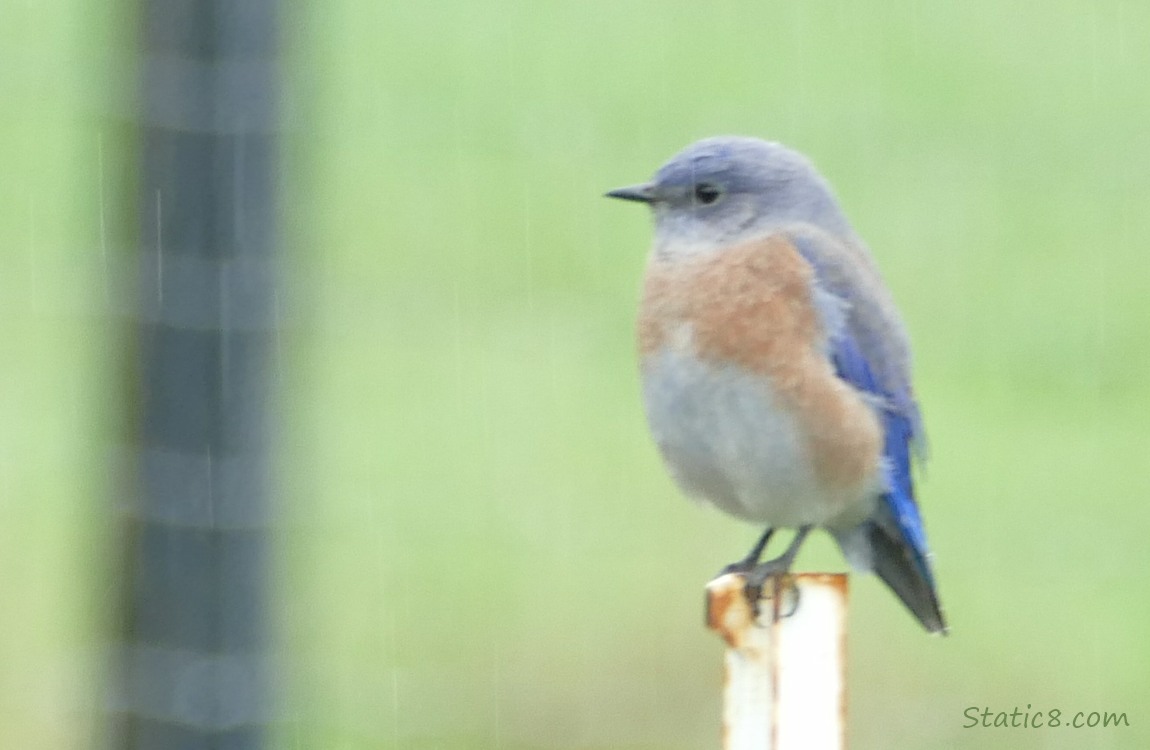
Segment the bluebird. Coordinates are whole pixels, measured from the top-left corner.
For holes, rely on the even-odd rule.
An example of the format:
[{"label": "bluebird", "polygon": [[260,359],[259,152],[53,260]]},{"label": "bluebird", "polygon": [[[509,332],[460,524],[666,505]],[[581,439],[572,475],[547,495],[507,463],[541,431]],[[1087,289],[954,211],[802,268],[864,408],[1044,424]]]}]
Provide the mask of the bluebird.
[{"label": "bluebird", "polygon": [[[770,577],[788,572],[802,543],[815,526],[829,531],[853,568],[875,572],[929,632],[946,632],[911,474],[912,456],[923,457],[923,425],[912,387],[908,337],[892,299],[866,246],[852,229],[829,186],[806,157],[782,145],[753,138],[727,136],[700,140],[670,159],[649,182],[608,192],[606,196],[648,204],[654,217],[654,239],[645,274],[637,330],[643,398],[648,424],[671,476],[685,493],[766,529],[748,555],[723,570],[746,574],[748,595],[755,598]],[[759,562],[772,535],[778,528],[795,528],[795,536],[780,557]]]}]

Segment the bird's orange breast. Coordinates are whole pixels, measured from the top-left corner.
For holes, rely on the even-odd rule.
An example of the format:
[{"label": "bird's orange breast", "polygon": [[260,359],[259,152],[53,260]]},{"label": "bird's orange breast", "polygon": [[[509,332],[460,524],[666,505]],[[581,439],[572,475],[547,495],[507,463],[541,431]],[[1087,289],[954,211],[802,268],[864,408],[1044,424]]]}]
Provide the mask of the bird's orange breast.
[{"label": "bird's orange breast", "polygon": [[645,279],[637,328],[639,355],[644,359],[668,347],[689,348],[692,356],[717,368],[732,367],[762,377],[766,396],[788,412],[801,427],[816,476],[828,485],[843,488],[864,482],[875,473],[882,447],[881,425],[872,410],[855,390],[838,378],[826,354],[824,322],[814,303],[814,271],[785,236],[773,235],[696,257],[669,259],[652,256]]}]

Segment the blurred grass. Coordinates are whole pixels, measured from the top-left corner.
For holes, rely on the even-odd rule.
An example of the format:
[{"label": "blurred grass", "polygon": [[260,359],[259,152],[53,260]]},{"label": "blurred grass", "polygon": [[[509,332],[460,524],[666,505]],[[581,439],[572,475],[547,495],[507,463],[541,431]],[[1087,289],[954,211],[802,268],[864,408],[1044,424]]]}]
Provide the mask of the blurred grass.
[{"label": "blurred grass", "polygon": [[0,582],[0,609],[4,622],[0,646],[0,747],[31,749],[87,746],[92,740],[98,706],[99,623],[109,595],[104,575],[107,474],[102,459],[108,453],[104,430],[118,398],[111,396],[107,348],[115,343],[101,309],[109,292],[109,260],[121,253],[100,220],[116,206],[123,175],[121,143],[97,125],[95,116],[113,101],[113,60],[107,56],[110,7],[66,0],[52,3],[10,2],[0,4],[0,312]]},{"label": "blurred grass", "polygon": [[[717,744],[720,644],[700,627],[702,582],[751,543],[756,531],[682,500],[664,473],[642,425],[630,332],[649,228],[640,211],[599,199],[602,190],[642,179],[685,143],[731,131],[780,139],[807,152],[836,187],[849,215],[874,251],[910,326],[933,456],[920,487],[953,636],[931,640],[873,579],[854,577],[851,647],[851,747],[1147,747],[1150,737],[1142,710],[1150,665],[1150,552],[1143,538],[1149,525],[1150,267],[1150,89],[1150,8],[1138,2],[807,3],[379,3],[338,0],[294,9],[289,34],[294,95],[286,110],[291,280],[296,308],[285,351],[285,646],[292,665],[282,744],[294,748],[702,748]],[[115,29],[87,3],[73,0],[33,14],[31,4],[4,6],[0,87],[12,104],[0,121],[0,244],[0,306],[12,321],[0,339],[0,611],[20,614],[0,643],[0,747],[65,747],[83,742],[93,706],[90,643],[98,629],[102,580],[91,570],[106,483],[98,450],[110,361],[108,331],[86,316],[101,294],[96,126],[83,118],[92,98],[91,38],[110,44]],[[1007,710],[1128,711],[1132,727],[1074,731],[961,729],[968,705]],[[842,567],[833,545],[818,538],[800,561],[808,569]]]}]

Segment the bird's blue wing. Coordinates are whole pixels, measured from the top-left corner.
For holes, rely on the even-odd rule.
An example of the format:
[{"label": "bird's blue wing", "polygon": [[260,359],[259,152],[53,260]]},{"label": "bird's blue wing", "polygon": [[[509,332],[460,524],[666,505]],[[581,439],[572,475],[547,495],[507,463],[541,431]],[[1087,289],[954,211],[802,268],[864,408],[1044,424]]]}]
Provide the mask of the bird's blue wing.
[{"label": "bird's blue wing", "polygon": [[922,444],[923,438],[919,413],[910,384],[909,361],[904,334],[885,289],[861,248],[848,247],[823,236],[795,232],[789,236],[799,253],[812,265],[819,288],[834,299],[839,309],[836,323],[829,332],[828,354],[839,377],[866,395],[880,417],[884,434],[884,468],[887,490],[883,495],[875,520],[900,536],[910,549],[915,567],[933,589],[933,579],[927,559],[928,549],[922,520],[917,507],[911,470],[913,448]]},{"label": "bird's blue wing", "polygon": [[884,433],[884,470],[888,490],[882,497],[902,536],[914,550],[916,562],[927,579],[934,581],[925,559],[928,549],[922,520],[916,504],[911,469],[911,446],[916,437],[915,433],[916,425],[913,418],[896,410],[891,395],[883,392],[875,377],[872,369],[849,330],[846,326],[831,342],[831,358],[838,376],[860,390],[872,396],[879,410]]}]

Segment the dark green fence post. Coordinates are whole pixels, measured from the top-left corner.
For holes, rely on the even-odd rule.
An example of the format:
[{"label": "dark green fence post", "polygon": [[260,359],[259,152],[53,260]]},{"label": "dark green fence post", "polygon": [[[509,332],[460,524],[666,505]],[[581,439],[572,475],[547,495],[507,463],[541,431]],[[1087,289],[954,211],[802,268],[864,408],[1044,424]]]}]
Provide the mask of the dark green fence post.
[{"label": "dark green fence post", "polygon": [[277,3],[273,0],[144,0],[139,105],[137,227],[139,239],[134,384],[130,398],[134,481],[123,519],[125,534],[121,647],[110,724],[113,747],[186,750],[263,747],[271,714],[269,620],[270,434],[276,282],[279,77]]}]

